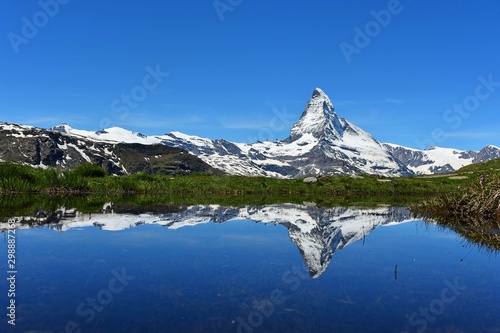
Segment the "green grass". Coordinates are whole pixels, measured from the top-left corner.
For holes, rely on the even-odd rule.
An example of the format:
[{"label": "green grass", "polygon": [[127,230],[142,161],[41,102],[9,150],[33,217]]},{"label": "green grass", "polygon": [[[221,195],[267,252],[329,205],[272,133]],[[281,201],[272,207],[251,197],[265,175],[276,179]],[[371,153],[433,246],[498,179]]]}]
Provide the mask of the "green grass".
[{"label": "green grass", "polygon": [[79,165],[79,166],[72,170],[71,174],[77,177],[84,178],[101,178],[106,177],[107,173],[106,172],[102,167],[89,163],[83,163]]},{"label": "green grass", "polygon": [[416,212],[424,216],[430,217],[444,221],[448,219],[452,225],[459,221],[465,221],[467,225],[476,227],[487,226],[490,228],[500,228],[500,174],[486,174],[482,184],[474,178],[456,191],[449,193],[442,193],[430,199],[426,200],[412,208]]},{"label": "green grass", "polygon": [[[412,206],[412,210],[424,217],[429,217],[441,221],[442,224],[457,225],[464,225],[477,227],[500,228],[500,159],[496,159],[485,162],[469,165],[458,170],[451,176],[458,178],[464,177],[464,183],[454,191],[439,193],[417,205]],[[481,178],[483,178],[483,184],[479,183]]]},{"label": "green grass", "polygon": [[227,195],[248,194],[321,194],[336,196],[341,195],[363,196],[384,195],[432,195],[438,193],[453,191],[465,183],[463,179],[438,178],[434,179],[416,178],[380,178],[368,176],[361,179],[348,177],[321,177],[316,184],[305,184],[302,179],[279,179],[260,177],[194,175],[182,176],[142,175],[138,174],[128,176],[96,178],[87,179],[87,187],[90,192],[123,193],[181,193],[204,194],[223,194]]},{"label": "green grass", "polygon": [[449,177],[415,177],[385,178],[368,175],[354,178],[349,176],[335,177],[319,177],[318,183],[310,184],[305,184],[302,179],[280,179],[261,177],[253,177],[222,175],[217,176],[196,174],[179,176],[153,175],[141,173],[125,176],[107,176],[102,168],[89,164],[84,164],[71,171],[65,171],[54,169],[38,169],[27,166],[8,163],[0,163],[0,192],[7,193],[151,193],[192,194],[245,195],[285,195],[300,194],[338,196],[395,196],[408,195],[419,196],[450,192],[454,191],[465,183],[465,179],[453,179]]},{"label": "green grass", "polygon": [[79,175],[77,171],[64,171],[56,169],[48,169],[34,168],[24,165],[9,163],[0,163],[0,192],[5,193],[33,193],[46,192],[50,193],[59,192],[79,192],[88,190],[88,184],[83,177]]},{"label": "green grass", "polygon": [[473,164],[463,167],[456,172],[458,174],[473,174],[477,173],[477,174],[481,173],[488,174],[500,174],[500,159],[496,159],[488,161],[474,164]]},{"label": "green grass", "polygon": [[[478,244],[488,251],[500,251],[500,235],[498,231],[500,227],[500,159],[463,167],[453,175],[467,178],[466,182],[455,191],[440,193],[419,203],[411,205],[411,209],[416,216],[435,221],[441,225],[452,229],[473,244]],[[479,180],[484,176],[483,185]]]},{"label": "green grass", "polygon": [[[467,166],[452,174],[391,178],[366,175],[355,177],[319,177],[317,183],[306,185],[302,179],[278,179],[261,177],[221,176],[196,174],[180,176],[156,175],[141,173],[125,176],[107,176],[102,168],[88,164],[84,164],[71,171],[52,169],[39,169],[11,163],[0,163],[0,195],[0,217],[6,218],[18,215],[27,216],[58,211],[61,206],[76,208],[79,212],[98,212],[106,202],[114,202],[114,209],[130,212],[162,212],[188,205],[218,204],[225,206],[264,205],[286,203],[302,204],[308,201],[322,207],[345,206],[364,206],[389,205],[410,206],[416,216],[435,221],[446,227],[450,227],[470,241],[487,245],[491,249],[500,249],[500,235],[490,231],[500,228],[500,159]],[[484,176],[484,181],[481,186],[478,179]]]},{"label": "green grass", "polygon": [[[416,216],[429,220],[436,221],[439,225],[450,228],[473,244],[477,244],[488,251],[500,251],[500,212],[500,174],[486,173],[482,186],[475,177],[457,191],[450,193],[443,193],[417,204],[413,204],[411,209]],[[477,169],[477,174],[482,174],[481,169]]]}]

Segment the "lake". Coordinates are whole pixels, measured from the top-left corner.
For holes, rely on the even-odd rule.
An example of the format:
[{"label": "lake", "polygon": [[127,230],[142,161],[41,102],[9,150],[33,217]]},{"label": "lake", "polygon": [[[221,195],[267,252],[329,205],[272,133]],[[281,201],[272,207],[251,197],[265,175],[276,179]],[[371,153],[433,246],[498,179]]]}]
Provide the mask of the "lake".
[{"label": "lake", "polygon": [[322,208],[307,202],[303,204],[284,204],[230,207],[214,205],[169,206],[162,209],[141,210],[115,207],[111,202],[92,213],[83,213],[62,207],[4,219],[0,225],[3,239],[1,251],[4,278],[0,280],[3,313],[0,332],[342,332],[500,332],[500,259],[493,248],[465,239],[453,230],[414,218],[406,208],[383,206]]}]

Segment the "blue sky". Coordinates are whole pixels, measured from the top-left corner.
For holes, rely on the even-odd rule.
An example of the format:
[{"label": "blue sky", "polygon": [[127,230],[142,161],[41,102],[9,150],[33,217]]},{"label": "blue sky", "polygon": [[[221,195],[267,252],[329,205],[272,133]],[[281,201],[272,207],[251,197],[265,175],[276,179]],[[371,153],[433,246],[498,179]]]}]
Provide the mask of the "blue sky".
[{"label": "blue sky", "polygon": [[250,142],[260,139],[286,138],[292,125],[300,116],[314,88],[319,87],[330,96],[338,114],[371,133],[378,140],[419,148],[434,145],[464,149],[479,149],[488,144],[500,145],[500,123],[497,118],[500,101],[500,67],[499,63],[500,1],[431,0],[337,1],[318,0],[289,2],[236,0],[178,1],[92,1],[70,0],[11,1],[0,3],[2,41],[0,45],[0,120],[46,127],[66,122],[79,129],[96,130],[103,127],[118,126],[148,134],[160,134],[175,131],[211,138],[225,138],[233,141]]}]

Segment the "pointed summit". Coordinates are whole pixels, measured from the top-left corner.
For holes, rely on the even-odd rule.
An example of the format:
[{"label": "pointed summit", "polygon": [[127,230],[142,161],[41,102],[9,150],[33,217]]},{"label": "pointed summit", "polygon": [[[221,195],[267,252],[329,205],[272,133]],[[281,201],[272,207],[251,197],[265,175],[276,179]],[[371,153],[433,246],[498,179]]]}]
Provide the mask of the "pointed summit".
[{"label": "pointed summit", "polygon": [[315,88],[312,95],[312,98],[319,97],[323,97],[321,96],[328,98],[328,96],[319,88]]},{"label": "pointed summit", "polygon": [[291,130],[290,137],[292,141],[301,137],[305,134],[312,134],[315,138],[320,139],[325,137],[325,135],[332,135],[339,140],[342,137],[343,131],[342,125],[339,118],[336,113],[333,105],[329,98],[320,88],[315,88],[311,98],[308,102],[298,122],[294,124]]},{"label": "pointed summit", "polygon": [[50,131],[55,131],[63,133],[70,133],[73,128],[68,124],[64,122],[56,126],[49,128]]}]

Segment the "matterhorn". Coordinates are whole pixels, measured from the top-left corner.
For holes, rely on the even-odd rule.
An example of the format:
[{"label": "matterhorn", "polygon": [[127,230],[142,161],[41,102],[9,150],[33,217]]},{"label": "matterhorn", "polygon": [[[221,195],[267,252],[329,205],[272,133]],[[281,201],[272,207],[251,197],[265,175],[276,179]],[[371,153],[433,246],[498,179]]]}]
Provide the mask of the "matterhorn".
[{"label": "matterhorn", "polygon": [[250,144],[234,143],[223,140],[210,140],[189,136],[179,133],[169,133],[164,138],[163,143],[190,151],[212,166],[220,169],[231,174],[248,175],[258,175],[283,178],[293,178],[310,176],[333,175],[375,174],[382,176],[405,176],[413,174],[404,165],[390,154],[386,147],[381,144],[367,132],[338,116],[332,103],[327,95],[320,89],[316,87],[300,118],[292,127],[288,138],[271,142],[258,142]]}]

